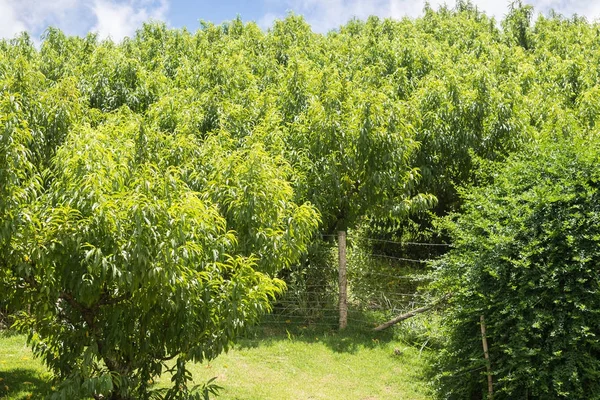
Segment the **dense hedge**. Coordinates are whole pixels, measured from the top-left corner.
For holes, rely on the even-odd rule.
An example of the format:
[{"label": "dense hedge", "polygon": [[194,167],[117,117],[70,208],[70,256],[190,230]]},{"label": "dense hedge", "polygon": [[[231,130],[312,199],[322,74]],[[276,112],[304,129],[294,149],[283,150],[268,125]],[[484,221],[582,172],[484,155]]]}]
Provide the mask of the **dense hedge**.
[{"label": "dense hedge", "polygon": [[448,347],[441,353],[438,361],[442,372],[438,377],[440,397],[457,399],[480,398],[487,389],[479,320],[480,314],[485,316],[496,399],[595,399],[600,398],[600,188],[600,142],[597,137],[538,144],[512,158],[488,175],[489,183],[479,188],[468,188],[463,193],[465,201],[462,213],[448,221],[455,247],[438,266],[441,289],[454,294],[446,318],[446,327],[449,337]]}]

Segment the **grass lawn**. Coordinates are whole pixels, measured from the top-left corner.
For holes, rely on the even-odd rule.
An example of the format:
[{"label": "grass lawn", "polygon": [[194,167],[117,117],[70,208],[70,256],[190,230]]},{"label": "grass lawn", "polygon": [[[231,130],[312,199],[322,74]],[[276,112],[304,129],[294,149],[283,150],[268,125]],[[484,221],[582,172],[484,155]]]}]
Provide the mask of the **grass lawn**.
[{"label": "grass lawn", "polygon": [[37,399],[42,398],[44,393],[48,393],[51,388],[51,376],[40,362],[34,358],[30,350],[26,345],[25,336],[17,335],[8,335],[0,332],[0,399]]},{"label": "grass lawn", "polygon": [[[348,330],[342,333],[329,328],[294,327],[279,324],[258,328],[250,338],[243,339],[229,352],[208,363],[189,365],[196,383],[202,383],[213,377],[217,377],[216,383],[222,387],[219,399],[261,400],[278,399],[342,399],[346,400],[405,399],[416,400],[429,398],[421,375],[426,363],[425,355],[420,353],[418,349],[395,342],[387,332],[376,334],[369,331]],[[42,398],[50,389],[50,376],[39,362],[33,359],[23,336],[0,336],[0,398],[9,400]],[[159,386],[168,386],[169,376],[163,376],[159,382]]]}]

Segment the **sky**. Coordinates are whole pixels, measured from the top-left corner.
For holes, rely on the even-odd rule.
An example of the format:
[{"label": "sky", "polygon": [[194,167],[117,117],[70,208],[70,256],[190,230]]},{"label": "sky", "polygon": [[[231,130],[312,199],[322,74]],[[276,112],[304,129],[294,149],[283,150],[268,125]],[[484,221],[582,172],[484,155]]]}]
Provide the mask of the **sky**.
[{"label": "sky", "polygon": [[[55,26],[70,35],[84,35],[88,32],[97,32],[101,38],[109,37],[118,42],[125,36],[131,36],[147,20],[163,20],[168,26],[177,28],[186,27],[194,32],[199,26],[199,21],[204,20],[218,24],[235,18],[239,15],[244,21],[254,21],[267,30],[276,19],[282,19],[290,12],[303,15],[316,32],[325,32],[338,27],[354,17],[363,19],[371,15],[383,17],[401,18],[405,16],[414,17],[421,15],[425,0],[219,0],[215,1],[199,0],[0,0],[0,38],[11,38],[23,31],[28,31],[37,43],[48,26]],[[551,9],[566,16],[577,14],[593,21],[600,19],[600,0],[525,0],[524,3],[533,5],[537,13],[547,13]],[[509,0],[471,0],[479,9],[500,19],[507,13]],[[444,3],[452,7],[456,1],[429,0],[429,4],[435,8]]]}]

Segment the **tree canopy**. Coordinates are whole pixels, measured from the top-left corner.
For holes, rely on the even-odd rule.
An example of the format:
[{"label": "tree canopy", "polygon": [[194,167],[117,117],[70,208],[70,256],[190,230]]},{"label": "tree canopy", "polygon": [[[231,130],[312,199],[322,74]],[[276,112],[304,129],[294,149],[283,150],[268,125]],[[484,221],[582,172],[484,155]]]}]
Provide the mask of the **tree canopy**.
[{"label": "tree canopy", "polygon": [[[173,390],[164,396],[174,398],[188,393],[185,361],[213,358],[270,307],[269,299],[283,291],[284,284],[275,278],[281,269],[296,265],[318,235],[383,219],[398,227],[398,221],[430,208],[439,216],[456,210],[466,201],[467,216],[475,212],[474,199],[459,196],[458,186],[483,186],[476,200],[495,208],[487,175],[477,172],[481,165],[502,161],[526,148],[528,157],[544,156],[531,148],[537,143],[593,137],[599,119],[599,26],[582,18],[552,14],[533,19],[533,9],[516,1],[500,23],[480,12],[469,1],[458,1],[454,7],[425,8],[422,18],[353,20],[326,35],[315,34],[301,16],[290,15],[263,32],[256,24],[236,20],[219,25],[203,22],[199,30],[171,29],[160,23],[145,24],[134,36],[117,43],[96,36],[70,37],[51,27],[37,48],[26,34],[0,43],[0,289],[23,312],[17,325],[30,333],[30,343],[63,382],[55,398],[91,395],[118,398],[149,398],[149,379],[165,370],[167,358],[178,358]],[[503,173],[525,173],[525,159],[512,159]],[[526,178],[540,180],[551,159],[543,159]],[[507,183],[504,188],[518,199],[522,190]],[[419,229],[431,227],[431,217],[421,215]]]}]

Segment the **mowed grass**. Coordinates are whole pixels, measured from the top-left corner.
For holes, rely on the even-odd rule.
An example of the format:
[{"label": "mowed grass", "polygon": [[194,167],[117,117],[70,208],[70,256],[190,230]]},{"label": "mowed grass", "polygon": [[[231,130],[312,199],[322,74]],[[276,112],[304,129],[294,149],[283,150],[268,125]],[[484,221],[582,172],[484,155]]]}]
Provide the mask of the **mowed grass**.
[{"label": "mowed grass", "polygon": [[[210,362],[189,365],[196,383],[203,383],[216,376],[215,383],[224,388],[220,392],[219,399],[259,400],[280,399],[351,399],[364,400],[387,399],[405,399],[416,400],[429,398],[426,385],[422,376],[426,363],[426,356],[417,349],[394,341],[389,333],[378,333],[349,329],[341,333],[330,327],[294,327],[280,324],[258,328],[227,353]],[[50,376],[38,360],[33,359],[23,336],[0,336],[0,399],[39,399],[51,389]],[[158,386],[169,386],[169,376],[164,376],[158,381]]]},{"label": "mowed grass", "polygon": [[18,399],[36,399],[43,398],[43,394],[48,393],[51,389],[51,376],[39,360],[33,358],[31,351],[26,345],[26,341],[25,336],[19,335],[14,335],[0,332],[0,399],[5,399],[9,400]]},{"label": "mowed grass", "polygon": [[358,340],[350,334],[340,334],[336,332],[318,332],[307,330],[301,337],[291,332],[289,336],[277,333],[266,340],[245,340],[233,350],[211,362],[192,366],[193,376],[201,382],[216,376],[216,383],[223,387],[219,398],[232,400],[301,399],[424,399],[428,398],[422,374],[426,361],[418,349],[379,339]]}]

